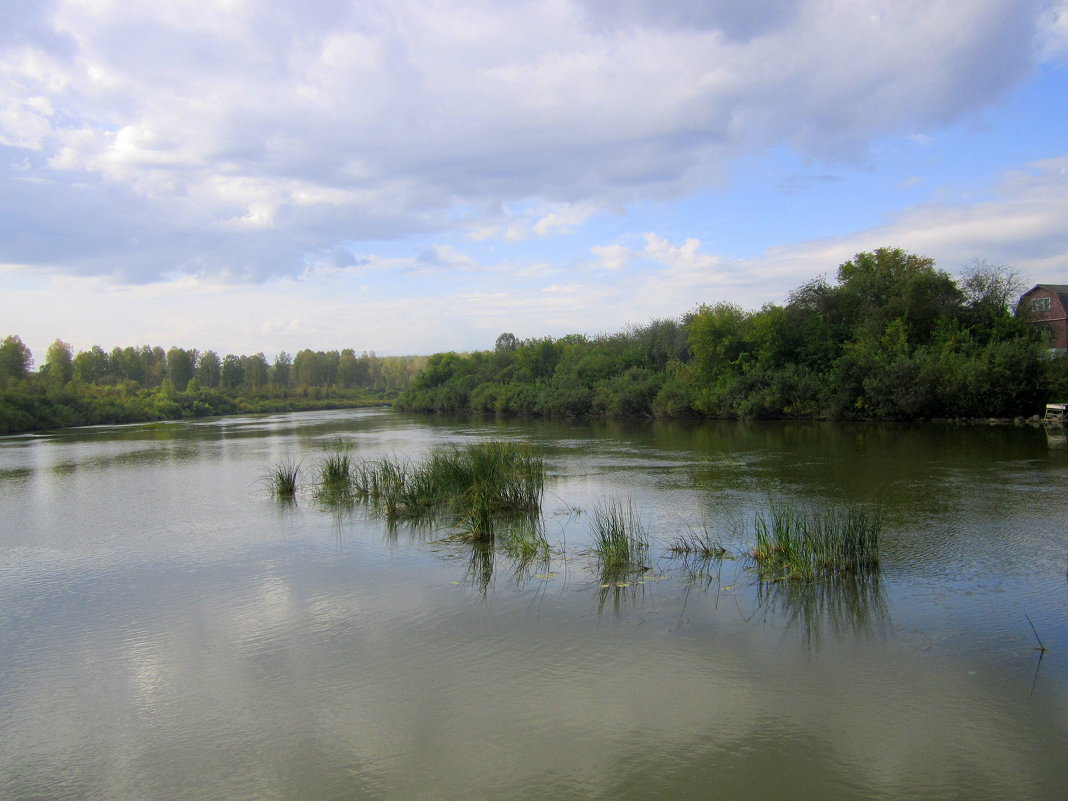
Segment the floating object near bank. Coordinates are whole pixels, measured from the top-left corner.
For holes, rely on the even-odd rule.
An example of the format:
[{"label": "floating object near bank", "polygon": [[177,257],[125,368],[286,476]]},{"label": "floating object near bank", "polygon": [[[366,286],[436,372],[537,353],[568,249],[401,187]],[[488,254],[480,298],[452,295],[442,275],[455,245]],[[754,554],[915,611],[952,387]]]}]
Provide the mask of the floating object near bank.
[{"label": "floating object near bank", "polygon": [[1058,422],[1063,423],[1068,421],[1068,404],[1062,403],[1046,404],[1043,422]]}]

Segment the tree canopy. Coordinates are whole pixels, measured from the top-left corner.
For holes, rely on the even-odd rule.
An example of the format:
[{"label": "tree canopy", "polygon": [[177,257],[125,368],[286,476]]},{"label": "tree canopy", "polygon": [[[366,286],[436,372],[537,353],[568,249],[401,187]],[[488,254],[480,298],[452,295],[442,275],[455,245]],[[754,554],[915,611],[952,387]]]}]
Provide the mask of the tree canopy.
[{"label": "tree canopy", "polygon": [[1037,413],[1048,399],[1068,394],[1065,359],[1051,359],[1040,333],[1013,316],[1012,304],[1020,284],[1010,268],[977,261],[956,278],[939,269],[932,259],[889,247],[861,253],[838,266],[835,284],[818,277],[792,291],[783,305],[770,304],[751,312],[729,303],[704,303],[677,320],[660,320],[610,336],[516,339],[510,332],[499,335],[491,352],[435,354],[397,402],[402,408],[573,416],[587,415],[913,419],[922,417],[1007,416]]}]

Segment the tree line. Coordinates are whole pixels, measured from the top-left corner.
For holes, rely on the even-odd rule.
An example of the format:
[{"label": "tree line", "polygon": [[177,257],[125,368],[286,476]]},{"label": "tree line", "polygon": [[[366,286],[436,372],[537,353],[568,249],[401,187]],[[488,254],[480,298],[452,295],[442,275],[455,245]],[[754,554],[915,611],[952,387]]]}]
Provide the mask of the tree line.
[{"label": "tree line", "polygon": [[8,335],[0,345],[0,435],[76,425],[174,419],[236,413],[325,407],[389,401],[405,388],[426,362],[423,357],[379,357],[373,352],[300,350],[294,356],[282,351],[270,362],[263,354],[219,356],[215,351],[151,346],[113,348],[109,353],[97,345],[76,354],[70,344],[58,339],[49,346],[44,364],[34,372],[32,354],[18,335]]},{"label": "tree line", "polygon": [[937,268],[933,260],[890,247],[862,253],[839,266],[834,284],[821,276],[791,291],[786,302],[748,311],[729,303],[705,304],[677,319],[656,320],[613,335],[518,339],[508,332],[499,336],[492,351],[434,354],[395,404],[402,409],[427,411],[467,411],[564,417],[599,416],[867,419],[892,420],[971,417],[1007,417],[1040,413],[1046,402],[1068,399],[1068,359],[1052,356],[1045,331],[1012,311],[1021,286],[1013,270],[978,261],[956,278]]}]

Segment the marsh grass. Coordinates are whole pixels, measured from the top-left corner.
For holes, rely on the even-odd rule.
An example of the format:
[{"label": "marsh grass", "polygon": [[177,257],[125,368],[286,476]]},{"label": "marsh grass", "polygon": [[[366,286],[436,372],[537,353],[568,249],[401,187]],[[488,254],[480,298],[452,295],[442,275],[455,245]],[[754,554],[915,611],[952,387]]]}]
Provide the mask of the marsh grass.
[{"label": "marsh grass", "polygon": [[691,529],[684,534],[678,535],[666,548],[667,552],[673,555],[694,558],[702,560],[712,560],[726,558],[730,552],[709,530],[706,524],[699,531]]},{"label": "marsh grass", "polygon": [[300,485],[300,463],[285,460],[270,468],[263,480],[271,494],[280,501],[294,501]]},{"label": "marsh grass", "polygon": [[342,502],[353,498],[353,459],[346,450],[338,450],[327,454],[319,463],[317,467],[317,482],[316,493],[320,500],[336,502]]},{"label": "marsh grass", "polygon": [[462,446],[452,445],[435,448],[419,462],[393,457],[351,464],[351,486],[356,497],[372,506],[391,520],[425,520],[448,514],[465,534],[475,541],[492,542],[501,520],[540,512],[544,489],[546,467],[543,457],[528,446],[516,443],[491,441]]},{"label": "marsh grass", "polygon": [[648,532],[630,500],[608,499],[595,506],[591,525],[593,546],[591,551],[597,559],[602,573],[645,569],[650,542]]},{"label": "marsh grass", "polygon": [[547,566],[551,560],[551,549],[540,519],[536,516],[528,515],[503,526],[497,540],[501,551],[514,562],[517,577],[528,572],[532,566]]},{"label": "marsh grass", "polygon": [[882,526],[882,515],[858,505],[822,508],[796,504],[772,503],[767,511],[759,511],[755,517],[756,545],[750,552],[762,580],[795,579],[809,581],[824,576],[869,570],[877,567],[879,560],[879,539]]}]

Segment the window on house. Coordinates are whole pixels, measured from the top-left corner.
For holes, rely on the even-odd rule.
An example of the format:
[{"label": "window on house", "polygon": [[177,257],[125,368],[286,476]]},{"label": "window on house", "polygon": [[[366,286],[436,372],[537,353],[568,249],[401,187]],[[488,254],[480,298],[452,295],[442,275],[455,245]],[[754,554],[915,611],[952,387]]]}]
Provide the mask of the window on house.
[{"label": "window on house", "polygon": [[1030,308],[1032,312],[1049,311],[1051,307],[1050,298],[1046,297],[1042,297],[1040,298],[1036,298],[1032,300]]}]

